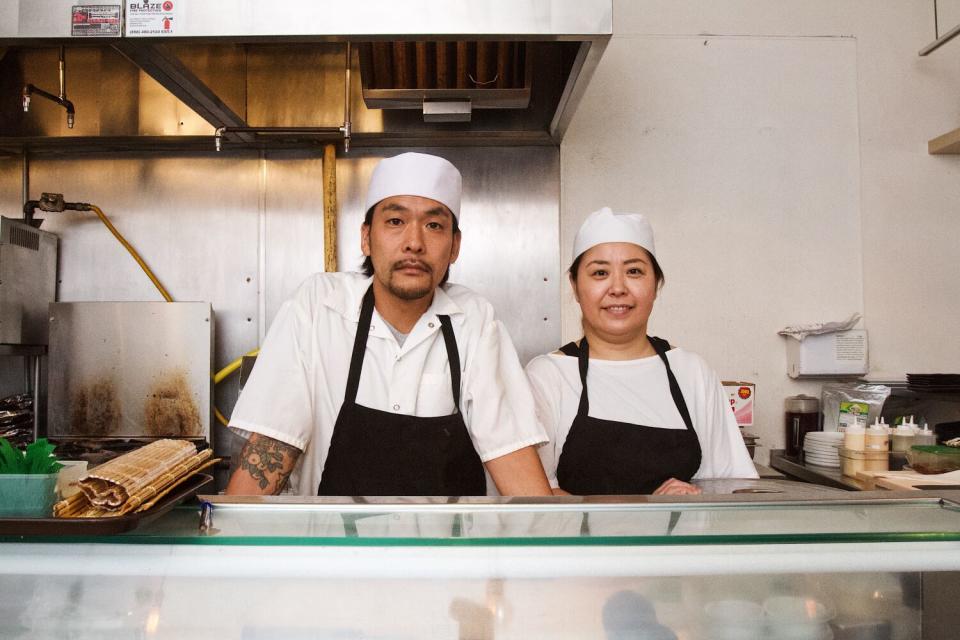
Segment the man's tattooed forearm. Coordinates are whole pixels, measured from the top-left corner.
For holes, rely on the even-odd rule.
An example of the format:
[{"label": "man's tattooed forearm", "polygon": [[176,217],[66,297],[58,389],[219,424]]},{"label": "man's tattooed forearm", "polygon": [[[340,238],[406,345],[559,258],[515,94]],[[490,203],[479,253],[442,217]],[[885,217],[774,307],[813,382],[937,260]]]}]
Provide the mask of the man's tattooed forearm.
[{"label": "man's tattooed forearm", "polygon": [[252,437],[244,446],[240,456],[240,468],[248,472],[257,482],[261,489],[266,489],[271,481],[268,475],[276,478],[275,492],[279,492],[284,486],[289,475],[290,469],[285,470],[285,466],[293,467],[290,460],[295,460],[300,452],[297,448],[267,437]]}]

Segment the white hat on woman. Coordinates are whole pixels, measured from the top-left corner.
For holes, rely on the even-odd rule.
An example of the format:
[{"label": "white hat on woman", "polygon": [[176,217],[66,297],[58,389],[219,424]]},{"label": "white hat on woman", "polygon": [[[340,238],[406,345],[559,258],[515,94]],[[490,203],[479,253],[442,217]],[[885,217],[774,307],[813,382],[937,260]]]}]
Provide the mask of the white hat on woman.
[{"label": "white hat on woman", "polygon": [[575,259],[594,246],[605,243],[627,242],[635,244],[647,250],[652,257],[656,258],[653,229],[644,215],[637,213],[614,213],[608,206],[590,214],[581,226],[575,237],[573,255]]},{"label": "white hat on woman", "polygon": [[409,152],[381,160],[374,169],[368,189],[364,208],[365,212],[384,199],[394,196],[417,196],[435,200],[448,207],[455,217],[459,218],[462,186],[462,177],[458,169],[446,159],[426,154]]}]

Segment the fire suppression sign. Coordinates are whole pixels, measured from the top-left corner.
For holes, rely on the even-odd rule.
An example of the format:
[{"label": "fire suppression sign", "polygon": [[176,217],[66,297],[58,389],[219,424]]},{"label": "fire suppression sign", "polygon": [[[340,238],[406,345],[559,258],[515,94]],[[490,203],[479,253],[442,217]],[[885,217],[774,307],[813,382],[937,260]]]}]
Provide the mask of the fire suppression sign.
[{"label": "fire suppression sign", "polygon": [[179,16],[179,6],[187,0],[129,0],[127,4],[126,19],[126,35],[161,36],[172,35],[176,33]]},{"label": "fire suppression sign", "polygon": [[107,37],[120,36],[121,22],[121,5],[74,5],[71,9],[71,37]]}]

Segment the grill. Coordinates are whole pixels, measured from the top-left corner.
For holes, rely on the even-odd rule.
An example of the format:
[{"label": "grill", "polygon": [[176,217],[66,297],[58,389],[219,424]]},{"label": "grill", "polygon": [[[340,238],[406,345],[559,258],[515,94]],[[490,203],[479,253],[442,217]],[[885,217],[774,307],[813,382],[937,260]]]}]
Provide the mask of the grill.
[{"label": "grill", "polygon": [[39,251],[40,241],[39,234],[20,227],[11,227],[9,240],[10,244],[18,246],[35,251]]}]

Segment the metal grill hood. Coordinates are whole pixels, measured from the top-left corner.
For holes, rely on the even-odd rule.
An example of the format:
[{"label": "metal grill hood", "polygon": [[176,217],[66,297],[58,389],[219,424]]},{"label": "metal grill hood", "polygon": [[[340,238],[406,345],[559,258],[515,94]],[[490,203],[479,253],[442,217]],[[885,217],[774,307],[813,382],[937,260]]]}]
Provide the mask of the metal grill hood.
[{"label": "metal grill hood", "polygon": [[[38,99],[27,115],[0,112],[0,149],[111,145],[125,147],[211,145],[211,135],[220,128],[334,128],[352,120],[354,144],[383,146],[421,144],[558,144],[612,32],[612,0],[270,0],[112,0],[101,0],[96,6],[116,6],[121,20],[119,35],[91,37],[78,34],[71,16],[83,0],[0,0],[0,84],[0,93],[16,92],[18,83],[56,87],[56,50],[64,45],[67,70],[66,91],[76,108],[76,128],[65,129],[61,110]],[[473,111],[469,122],[425,121],[425,102],[458,103]],[[310,144],[311,137],[293,132],[285,137],[235,136],[232,144]],[[159,31],[149,29],[149,17],[168,18]],[[353,73],[350,94],[344,94],[345,67]],[[454,106],[430,111],[449,113],[461,108]],[[351,105],[349,118],[344,116],[346,96]],[[347,42],[353,53],[346,65]]]}]

